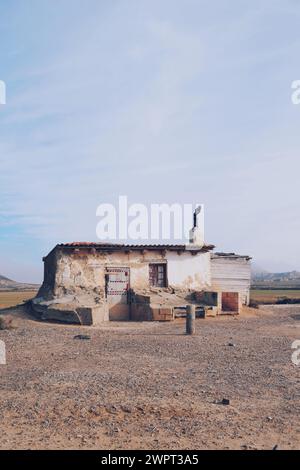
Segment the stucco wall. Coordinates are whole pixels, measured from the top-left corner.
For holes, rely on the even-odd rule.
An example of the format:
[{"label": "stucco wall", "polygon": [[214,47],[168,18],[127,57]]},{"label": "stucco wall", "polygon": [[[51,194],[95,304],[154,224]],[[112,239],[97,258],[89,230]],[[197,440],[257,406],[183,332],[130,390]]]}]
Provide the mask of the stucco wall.
[{"label": "stucco wall", "polygon": [[[167,262],[167,273],[169,285],[177,288],[201,290],[210,286],[210,257],[209,253],[200,253],[196,255],[192,255],[188,252],[183,252],[181,255],[176,252],[168,252],[164,253],[159,251],[131,252],[125,253],[121,252],[111,253],[92,252],[82,250],[70,253],[62,251],[57,252],[56,259],[56,266],[54,295],[58,297],[69,294],[83,295],[92,293],[96,296],[104,297],[105,279],[105,269],[110,266],[119,267],[130,267],[130,287],[137,290],[144,289],[149,289],[149,263],[156,262]],[[45,263],[52,263],[52,257]]]},{"label": "stucco wall", "polygon": [[166,257],[168,268],[168,277],[169,285],[180,288],[199,290],[209,288],[211,283],[210,260],[210,253],[201,253],[196,255],[192,255],[188,252],[185,252],[180,255],[173,252],[167,252]]}]

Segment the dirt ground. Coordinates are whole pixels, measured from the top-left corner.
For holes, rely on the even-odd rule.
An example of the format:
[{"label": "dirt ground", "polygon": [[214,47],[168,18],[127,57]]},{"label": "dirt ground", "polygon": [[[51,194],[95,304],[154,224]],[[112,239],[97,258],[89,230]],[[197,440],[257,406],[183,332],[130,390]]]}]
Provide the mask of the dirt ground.
[{"label": "dirt ground", "polygon": [[[111,323],[101,328],[45,324],[20,316],[16,321],[16,329],[0,331],[0,340],[6,341],[7,365],[0,365],[0,449],[238,449],[271,449],[276,445],[281,449],[300,449],[299,393],[300,389],[300,368],[291,362],[291,343],[300,337],[300,306],[267,306],[238,318],[230,317],[197,319],[197,334],[193,337],[184,336],[184,320],[180,319],[173,323]],[[73,339],[78,334],[90,335],[90,339]],[[229,405],[220,404],[223,398],[231,400]],[[19,309],[14,312],[16,316],[21,313]]]}]

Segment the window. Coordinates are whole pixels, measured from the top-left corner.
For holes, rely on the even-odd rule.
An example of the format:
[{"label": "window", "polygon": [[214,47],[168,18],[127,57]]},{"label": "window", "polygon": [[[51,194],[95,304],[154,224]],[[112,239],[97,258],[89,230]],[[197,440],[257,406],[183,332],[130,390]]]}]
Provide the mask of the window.
[{"label": "window", "polygon": [[167,287],[166,270],[166,264],[150,264],[149,267],[149,278],[150,286],[157,287]]}]

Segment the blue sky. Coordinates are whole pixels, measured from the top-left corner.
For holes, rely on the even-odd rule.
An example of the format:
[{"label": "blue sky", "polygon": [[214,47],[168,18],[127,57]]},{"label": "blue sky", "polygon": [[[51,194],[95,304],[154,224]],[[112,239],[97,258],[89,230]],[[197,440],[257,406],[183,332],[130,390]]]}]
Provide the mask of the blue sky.
[{"label": "blue sky", "polygon": [[252,255],[258,265],[271,270],[300,269],[299,230],[299,189],[300,107],[291,103],[291,82],[300,78],[300,5],[298,0],[209,1],[193,0],[59,0],[0,0],[0,78],[7,84],[7,104],[0,107],[0,273],[21,281],[40,281],[42,277],[42,258],[57,242],[96,239],[96,207],[103,202],[115,202],[119,195],[126,194],[130,202],[153,203],[168,202],[204,202],[206,209],[206,241],[217,245],[219,251],[233,251]]}]

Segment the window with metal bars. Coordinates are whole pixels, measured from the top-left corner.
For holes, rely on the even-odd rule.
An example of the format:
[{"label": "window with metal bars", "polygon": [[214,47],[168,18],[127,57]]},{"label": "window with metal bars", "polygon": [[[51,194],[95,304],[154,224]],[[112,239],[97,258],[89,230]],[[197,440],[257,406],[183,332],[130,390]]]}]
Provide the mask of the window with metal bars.
[{"label": "window with metal bars", "polygon": [[167,264],[150,264],[149,267],[149,280],[150,286],[155,287],[167,287],[166,265]]}]

